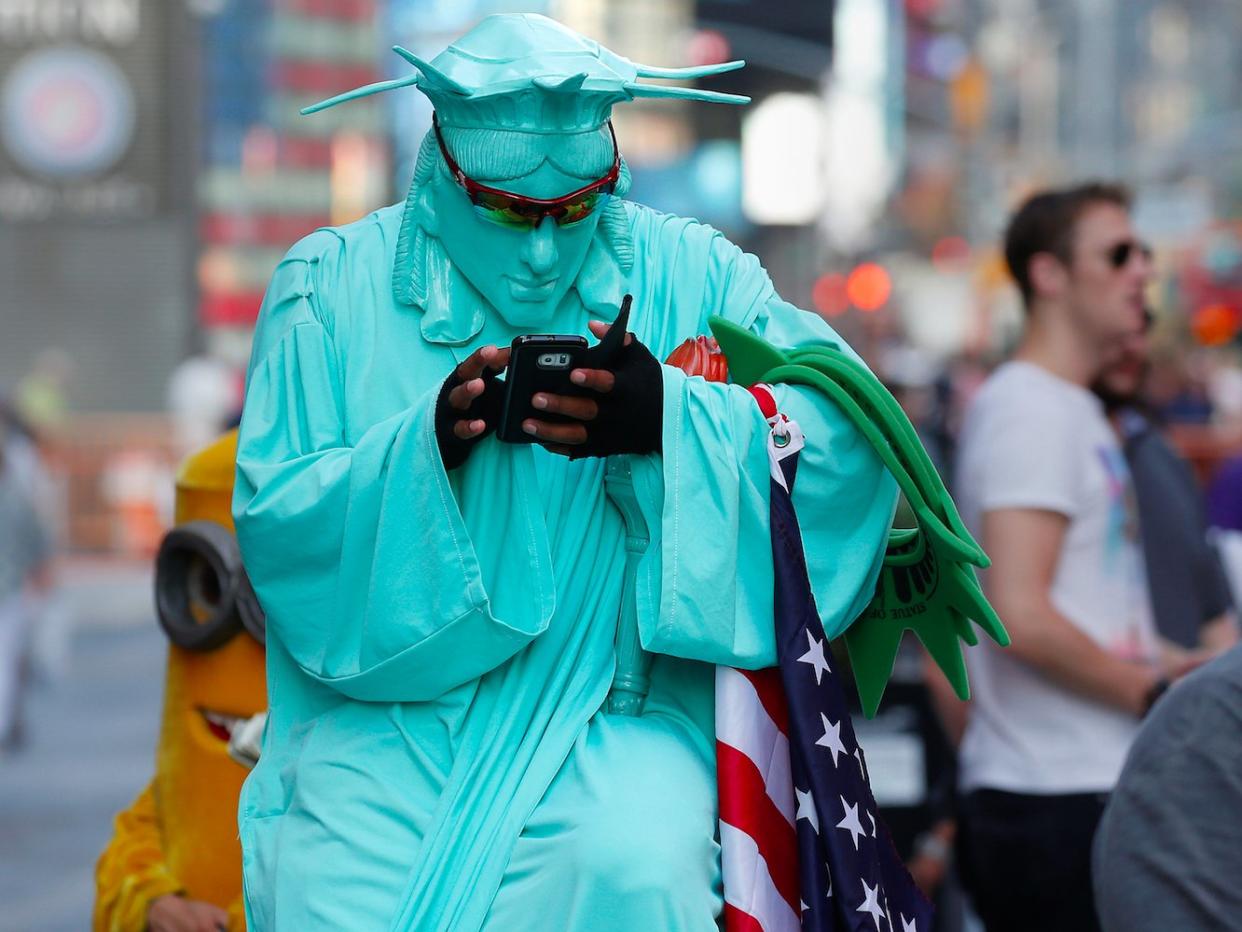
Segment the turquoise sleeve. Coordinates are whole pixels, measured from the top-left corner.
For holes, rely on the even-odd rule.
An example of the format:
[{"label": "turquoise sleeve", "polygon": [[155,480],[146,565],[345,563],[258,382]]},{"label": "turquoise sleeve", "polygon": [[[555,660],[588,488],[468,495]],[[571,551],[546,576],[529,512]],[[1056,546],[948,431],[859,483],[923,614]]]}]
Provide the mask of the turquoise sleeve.
[{"label": "turquoise sleeve", "polygon": [[[640,632],[646,650],[748,669],[776,663],[773,629],[773,576],[769,522],[770,465],[766,445],[768,428],[756,403],[743,386],[708,382],[665,366],[663,456],[633,458],[634,484],[651,542],[639,566],[636,590]],[[780,385],[774,389],[780,410],[801,425],[807,441],[800,459],[794,493],[812,587],[825,630],[831,638],[840,635],[867,605],[875,590],[896,501],[896,485],[870,446],[829,399],[805,387]],[[779,300],[756,262],[722,239],[722,247],[737,253],[725,279],[730,283],[709,313],[723,313],[780,348],[842,342],[821,318]],[[739,293],[757,300],[732,300]]]},{"label": "turquoise sleeve", "polygon": [[[429,700],[498,666],[546,629],[555,605],[544,522],[523,490],[535,486],[529,450],[499,451],[494,443],[478,453],[492,462],[449,479],[441,463],[433,429],[434,387],[403,411],[366,429],[352,444],[345,441],[343,381],[315,284],[316,263],[290,258],[277,271],[262,311],[239,438],[234,517],[245,564],[273,631],[306,674],[356,699],[379,701]],[[492,481],[477,481],[486,470]]]},{"label": "turquoise sleeve", "polygon": [[767,426],[754,400],[743,388],[688,377],[678,369],[664,366],[663,456],[633,457],[634,487],[651,542],[638,566],[636,596],[640,635],[644,649],[690,659],[745,668],[772,666],[776,658],[772,624],[773,566],[768,526],[769,472],[766,444]]}]

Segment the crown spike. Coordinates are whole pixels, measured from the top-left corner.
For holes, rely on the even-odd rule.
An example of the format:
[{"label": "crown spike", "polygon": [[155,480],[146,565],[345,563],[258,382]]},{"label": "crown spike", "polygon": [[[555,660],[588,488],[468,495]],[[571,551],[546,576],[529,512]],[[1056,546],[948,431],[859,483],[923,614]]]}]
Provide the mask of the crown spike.
[{"label": "crown spike", "polygon": [[745,66],[745,60],[735,60],[716,64],[678,68],[667,68],[636,64],[637,76],[641,78],[691,79],[722,74],[740,69]]},{"label": "crown spike", "polygon": [[452,78],[439,69],[400,46],[394,46],[392,50],[421,72],[425,80],[418,83],[432,86],[438,89],[451,92],[463,96],[470,96],[474,91]]},{"label": "crown spike", "polygon": [[308,115],[338,104],[395,89],[416,86],[431,100],[445,126],[519,129],[534,132],[582,131],[599,126],[614,104],[637,98],[677,99],[732,104],[749,103],[749,97],[684,86],[685,82],[742,68],[742,60],[680,68],[664,68],[634,63],[546,18],[526,14],[490,16],[430,62],[397,45],[392,48],[416,73],[351,90],[305,108],[302,112]]},{"label": "crown spike", "polygon": [[580,72],[563,79],[550,76],[535,77],[531,83],[545,90],[561,93],[575,93],[579,91],[589,76],[586,72]]},{"label": "crown spike", "polygon": [[301,115],[309,115],[349,101],[387,91],[415,85],[419,82],[420,75],[416,74],[407,77],[379,82],[354,89],[305,107],[300,110]]},{"label": "crown spike", "polygon": [[700,89],[659,85],[641,84],[634,82],[626,82],[622,86],[633,98],[655,98],[680,99],[741,105],[751,103],[751,98],[747,96],[723,93]]}]

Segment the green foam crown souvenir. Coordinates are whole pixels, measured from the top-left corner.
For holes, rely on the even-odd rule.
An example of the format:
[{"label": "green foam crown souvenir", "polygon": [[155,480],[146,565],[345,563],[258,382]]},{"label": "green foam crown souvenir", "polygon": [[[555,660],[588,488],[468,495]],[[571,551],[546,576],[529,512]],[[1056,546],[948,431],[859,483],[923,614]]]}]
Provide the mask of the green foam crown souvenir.
[{"label": "green foam crown souvenir", "polygon": [[902,496],[873,600],[844,634],[864,713],[873,717],[883,695],[904,631],[913,630],[963,700],[969,698],[969,686],[959,639],[973,646],[979,642],[972,621],[1001,646],[1009,645],[1009,636],[981,591],[973,567],[987,567],[989,559],[965,527],[954,504],[904,412],[893,397],[866,368],[835,346],[817,345],[784,352],[723,318],[712,318],[711,329],[727,359],[731,380],[744,385],[760,383],[804,385],[829,397],[870,444],[897,482]]}]

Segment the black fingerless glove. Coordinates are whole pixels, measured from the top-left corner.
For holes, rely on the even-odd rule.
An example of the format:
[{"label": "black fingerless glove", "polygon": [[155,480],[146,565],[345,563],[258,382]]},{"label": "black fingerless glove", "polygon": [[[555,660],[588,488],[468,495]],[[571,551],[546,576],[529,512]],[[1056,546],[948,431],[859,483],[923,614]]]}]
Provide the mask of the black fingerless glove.
[{"label": "black fingerless glove", "polygon": [[[436,400],[434,418],[435,433],[442,461],[446,470],[456,469],[464,463],[475,445],[494,430],[499,422],[503,401],[503,383],[497,379],[497,372],[486,366],[481,376],[484,382],[484,391],[473,400],[467,410],[460,411],[453,408],[448,397],[451,391],[465,381],[458,376],[456,368],[443,383]],[[475,437],[465,439],[458,436],[453,429],[458,420],[474,421],[481,418],[486,424],[484,431]]]},{"label": "black fingerless glove", "polygon": [[629,345],[607,346],[607,341],[592,349],[605,349],[606,361],[593,360],[589,350],[582,364],[586,368],[607,368],[616,376],[613,390],[606,394],[591,394],[598,406],[598,416],[585,424],[587,438],[585,443],[573,447],[569,458],[600,457],[618,454],[645,454],[662,451],[663,382],[661,364],[643,344],[634,339]]}]

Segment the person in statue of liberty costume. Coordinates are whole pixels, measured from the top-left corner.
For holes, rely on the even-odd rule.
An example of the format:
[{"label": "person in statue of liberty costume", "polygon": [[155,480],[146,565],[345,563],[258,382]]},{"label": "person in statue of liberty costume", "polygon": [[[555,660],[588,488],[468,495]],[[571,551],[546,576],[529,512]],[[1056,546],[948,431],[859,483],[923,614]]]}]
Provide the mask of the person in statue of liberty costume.
[{"label": "person in statue of liberty costume", "polygon": [[[240,808],[248,920],[253,930],[715,930],[722,907],[716,824],[712,665],[770,666],[775,660],[767,423],[743,386],[708,382],[656,362],[718,314],[777,346],[841,343],[825,322],[780,300],[759,262],[707,226],[623,201],[630,179],[608,122],[612,105],[640,96],[742,103],[746,98],[639,82],[642,77],[699,77],[738,65],[671,71],[636,65],[540,15],[490,16],[429,63],[403,52],[418,73],[324,102],[415,84],[435,105],[435,126],[423,141],[408,199],[346,227],[318,231],[294,246],[274,274],[258,323],[239,444],[234,514],[245,565],[266,612],[270,712],[261,760],[244,787]],[[781,385],[776,399],[807,435],[795,496],[825,631],[836,636],[860,613],[874,592],[897,490],[877,456],[833,404],[813,391]],[[606,368],[583,372],[586,397],[541,399],[570,423],[527,422],[539,444],[502,444],[491,433],[509,341],[526,332],[604,335],[627,293],[633,295],[630,342]],[[608,703],[618,663],[617,633],[629,611],[650,658],[639,703]],[[627,494],[645,538],[627,563],[627,525],[614,493]]]}]

